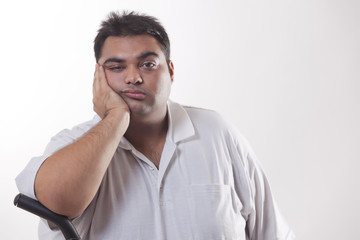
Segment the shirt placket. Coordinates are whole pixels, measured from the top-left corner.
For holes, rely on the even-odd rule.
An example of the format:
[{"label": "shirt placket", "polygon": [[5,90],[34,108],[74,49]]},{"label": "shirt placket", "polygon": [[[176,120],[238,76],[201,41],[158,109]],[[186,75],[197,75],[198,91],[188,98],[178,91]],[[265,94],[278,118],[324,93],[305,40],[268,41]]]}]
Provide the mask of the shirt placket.
[{"label": "shirt placket", "polygon": [[165,174],[169,164],[174,154],[176,149],[176,145],[170,141],[166,141],[165,143],[163,152],[161,157],[159,169],[145,156],[141,153],[136,150],[137,149],[132,149],[133,155],[146,170],[151,179],[151,191],[153,195],[154,199],[156,199],[154,208],[156,209],[156,214],[154,217],[157,222],[162,224],[157,224],[156,228],[158,239],[166,239],[166,235],[164,225],[169,211],[171,211],[172,205],[172,199],[169,190],[164,187],[164,183],[166,174]]}]

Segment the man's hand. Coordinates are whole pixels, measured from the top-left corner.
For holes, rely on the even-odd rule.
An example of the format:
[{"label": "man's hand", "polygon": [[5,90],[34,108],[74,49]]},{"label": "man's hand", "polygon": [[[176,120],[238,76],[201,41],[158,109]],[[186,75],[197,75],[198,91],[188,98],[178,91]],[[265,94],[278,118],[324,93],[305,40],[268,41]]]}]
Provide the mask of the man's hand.
[{"label": "man's hand", "polygon": [[59,150],[47,158],[41,166],[36,176],[35,183],[35,192],[39,201],[52,211],[73,218],[77,217],[83,212],[93,199],[98,189],[112,159],[121,139],[127,130],[130,119],[130,115],[128,106],[120,96],[108,85],[103,67],[97,64],[94,78],[93,93],[94,110],[103,119],[85,134],[72,143]]},{"label": "man's hand", "polygon": [[119,94],[116,93],[109,85],[107,81],[103,66],[96,64],[96,68],[94,76],[93,87],[93,99],[94,111],[103,119],[111,112],[115,112],[117,111],[130,113],[129,107]]}]

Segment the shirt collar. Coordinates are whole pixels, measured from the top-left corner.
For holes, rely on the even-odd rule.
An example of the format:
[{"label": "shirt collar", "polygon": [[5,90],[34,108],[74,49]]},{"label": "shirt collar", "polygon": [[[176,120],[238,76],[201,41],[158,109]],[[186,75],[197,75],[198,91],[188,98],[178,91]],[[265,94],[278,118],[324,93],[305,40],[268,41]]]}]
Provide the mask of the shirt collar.
[{"label": "shirt collar", "polygon": [[130,150],[132,149],[132,145],[131,144],[125,137],[122,137],[119,144],[119,147],[124,149],[126,150]]},{"label": "shirt collar", "polygon": [[195,133],[194,127],[191,120],[186,111],[180,104],[173,102],[170,99],[168,102],[169,122],[168,137],[175,143],[176,143],[183,140],[188,138],[194,135]]},{"label": "shirt collar", "polygon": [[[167,104],[168,112],[168,116],[169,126],[167,135],[167,139],[171,140],[174,144],[190,137],[194,135],[195,133],[194,127],[189,116],[186,111],[181,105],[170,100],[169,99]],[[131,150],[133,148],[130,142],[124,137],[120,140],[119,147],[127,150]]]}]

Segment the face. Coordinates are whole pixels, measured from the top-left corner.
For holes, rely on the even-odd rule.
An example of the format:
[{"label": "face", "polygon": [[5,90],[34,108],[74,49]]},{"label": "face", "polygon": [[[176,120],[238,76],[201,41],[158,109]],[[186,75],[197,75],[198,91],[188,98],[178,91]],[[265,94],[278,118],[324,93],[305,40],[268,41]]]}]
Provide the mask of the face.
[{"label": "face", "polygon": [[169,68],[164,54],[161,49],[160,45],[155,38],[147,35],[140,35],[136,36],[116,37],[111,36],[106,39],[98,63],[104,66],[106,77],[111,88],[121,96],[128,105],[132,115],[137,116],[143,116],[150,115],[154,116],[166,114],[166,107],[170,92],[171,86],[173,79],[173,64],[169,61]]}]

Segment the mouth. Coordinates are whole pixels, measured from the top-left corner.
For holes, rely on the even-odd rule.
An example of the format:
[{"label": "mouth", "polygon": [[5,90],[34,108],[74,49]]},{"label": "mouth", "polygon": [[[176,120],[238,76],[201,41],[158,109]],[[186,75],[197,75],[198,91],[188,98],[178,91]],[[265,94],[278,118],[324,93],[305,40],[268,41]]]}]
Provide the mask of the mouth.
[{"label": "mouth", "polygon": [[137,100],[141,100],[145,99],[146,95],[143,91],[136,89],[126,89],[121,92],[123,97],[124,96],[125,96],[129,98]]}]

